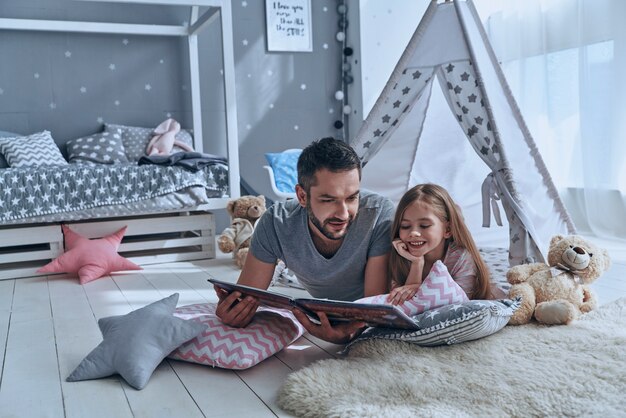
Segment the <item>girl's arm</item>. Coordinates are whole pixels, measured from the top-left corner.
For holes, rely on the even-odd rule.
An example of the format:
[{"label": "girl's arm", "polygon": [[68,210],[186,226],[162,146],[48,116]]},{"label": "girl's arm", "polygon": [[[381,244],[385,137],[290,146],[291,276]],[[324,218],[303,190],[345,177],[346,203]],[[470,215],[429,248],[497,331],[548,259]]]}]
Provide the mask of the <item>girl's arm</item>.
[{"label": "girl's arm", "polygon": [[414,259],[411,263],[410,270],[406,280],[405,285],[421,285],[424,266],[424,257],[419,257]]},{"label": "girl's arm", "polygon": [[403,286],[394,287],[388,296],[387,301],[395,305],[401,304],[410,299],[416,294],[422,283],[422,278],[424,266],[424,258],[411,255],[408,251],[405,244],[400,240],[394,240],[392,243],[399,255],[411,262],[409,273]]}]

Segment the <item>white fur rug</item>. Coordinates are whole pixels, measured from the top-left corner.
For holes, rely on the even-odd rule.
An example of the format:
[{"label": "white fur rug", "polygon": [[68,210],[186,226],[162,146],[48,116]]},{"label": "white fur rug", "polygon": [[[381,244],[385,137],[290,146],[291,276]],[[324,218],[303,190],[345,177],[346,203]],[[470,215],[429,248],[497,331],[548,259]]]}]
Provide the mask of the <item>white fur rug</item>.
[{"label": "white fur rug", "polygon": [[347,358],[320,361],[289,375],[279,395],[279,405],[298,416],[313,417],[418,417],[550,416],[613,417],[626,415],[626,297],[601,307],[568,326],[508,326],[496,334],[483,339],[452,346],[427,348],[396,341],[370,340],[354,345]]}]

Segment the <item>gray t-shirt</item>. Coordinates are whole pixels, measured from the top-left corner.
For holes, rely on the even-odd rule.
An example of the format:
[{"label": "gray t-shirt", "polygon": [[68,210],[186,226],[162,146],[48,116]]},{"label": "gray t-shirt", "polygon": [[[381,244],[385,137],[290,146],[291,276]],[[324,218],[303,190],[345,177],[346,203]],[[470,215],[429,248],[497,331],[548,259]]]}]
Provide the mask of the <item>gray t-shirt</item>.
[{"label": "gray t-shirt", "polygon": [[364,275],[367,258],[383,255],[389,252],[391,247],[390,230],[394,212],[393,203],[388,199],[376,194],[361,190],[358,213],[348,231],[341,246],[332,258],[328,259],[321,255],[314,246],[309,230],[306,208],[301,207],[296,199],[275,203],[257,222],[249,251],[262,262],[274,263],[280,258],[311,295],[318,298],[353,301],[364,296]]}]

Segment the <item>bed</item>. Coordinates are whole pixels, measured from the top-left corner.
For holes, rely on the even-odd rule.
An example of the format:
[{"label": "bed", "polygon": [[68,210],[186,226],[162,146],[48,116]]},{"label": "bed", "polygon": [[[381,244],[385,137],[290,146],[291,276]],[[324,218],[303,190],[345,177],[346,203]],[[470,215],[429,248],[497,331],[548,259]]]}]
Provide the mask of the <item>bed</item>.
[{"label": "bed", "polygon": [[42,167],[38,169],[0,169],[0,189],[4,197],[1,209],[0,239],[2,250],[0,261],[2,268],[1,277],[14,279],[18,275],[32,275],[35,269],[63,252],[63,242],[60,225],[67,224],[77,231],[92,238],[106,235],[124,226],[128,226],[127,235],[119,251],[138,264],[208,258],[215,257],[213,215],[208,208],[213,200],[223,198],[227,191],[227,166],[219,163],[193,173],[177,167],[165,167],[154,165],[115,165],[99,167],[83,167],[75,165]]},{"label": "bed", "polygon": [[[13,164],[0,170],[0,279],[35,276],[38,268],[64,252],[61,224],[66,224],[79,233],[92,238],[105,236],[123,226],[129,227],[119,250],[121,254],[138,264],[210,258],[215,256],[215,220],[212,211],[225,208],[228,200],[239,196],[239,171],[231,8],[230,0],[192,0],[185,2],[174,0],[79,0],[112,3],[130,3],[189,7],[190,19],[179,26],[169,25],[12,18],[0,18],[0,30],[144,35],[185,37],[188,41],[192,115],[194,136],[191,140],[194,150],[203,155],[204,144],[199,89],[200,76],[197,33],[215,21],[221,24],[226,130],[225,138],[211,139],[225,141],[226,155],[202,166],[198,171],[191,171],[179,165],[137,164],[137,156],[119,161],[98,161],[87,164],[39,164],[42,160],[31,156],[34,164]],[[137,129],[133,127],[105,125],[103,134],[115,129]],[[45,135],[45,130],[28,137],[31,145]]]}]

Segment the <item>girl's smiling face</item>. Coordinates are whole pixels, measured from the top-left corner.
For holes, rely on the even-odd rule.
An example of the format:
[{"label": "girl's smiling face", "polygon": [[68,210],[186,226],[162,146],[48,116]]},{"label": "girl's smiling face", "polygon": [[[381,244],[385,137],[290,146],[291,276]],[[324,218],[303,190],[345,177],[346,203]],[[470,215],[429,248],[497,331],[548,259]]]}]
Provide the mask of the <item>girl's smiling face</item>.
[{"label": "girl's smiling face", "polygon": [[442,259],[444,255],[445,245],[445,240],[451,236],[449,228],[449,223],[440,219],[435,213],[430,205],[421,201],[415,201],[408,206],[404,212],[401,220],[399,232],[399,237],[406,246],[410,254],[414,256],[420,257],[428,255],[426,258],[434,260]]}]

